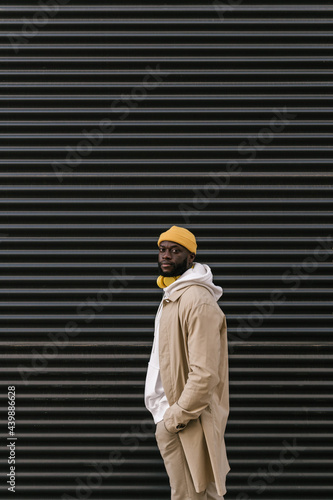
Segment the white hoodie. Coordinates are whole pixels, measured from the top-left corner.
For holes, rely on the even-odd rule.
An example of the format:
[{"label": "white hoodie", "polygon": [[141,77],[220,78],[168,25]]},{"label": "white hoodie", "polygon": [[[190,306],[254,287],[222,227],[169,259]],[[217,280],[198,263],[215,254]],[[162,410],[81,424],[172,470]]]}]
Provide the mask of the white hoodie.
[{"label": "white hoodie", "polygon": [[174,282],[163,289],[163,296],[155,318],[155,325],[154,340],[147,372],[146,378],[144,399],[146,408],[152,413],[155,424],[162,420],[165,412],[169,406],[161,381],[159,365],[159,324],[163,306],[163,300],[171,295],[175,291],[192,284],[196,284],[206,287],[211,293],[217,302],[223,293],[222,287],[214,285],[213,280],[213,276],[210,268],[207,264],[194,263],[192,268],[189,269],[184,273]]}]

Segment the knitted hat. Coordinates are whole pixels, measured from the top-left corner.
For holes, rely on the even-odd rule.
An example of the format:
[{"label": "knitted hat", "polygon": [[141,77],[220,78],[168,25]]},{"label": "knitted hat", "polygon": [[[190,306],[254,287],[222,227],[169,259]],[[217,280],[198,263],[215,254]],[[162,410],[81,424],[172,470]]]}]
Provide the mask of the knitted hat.
[{"label": "knitted hat", "polygon": [[162,241],[171,241],[180,244],[192,253],[196,254],[197,245],[195,236],[188,230],[184,228],[176,226],[173,226],[165,232],[161,233],[158,240],[157,245],[159,246]]}]

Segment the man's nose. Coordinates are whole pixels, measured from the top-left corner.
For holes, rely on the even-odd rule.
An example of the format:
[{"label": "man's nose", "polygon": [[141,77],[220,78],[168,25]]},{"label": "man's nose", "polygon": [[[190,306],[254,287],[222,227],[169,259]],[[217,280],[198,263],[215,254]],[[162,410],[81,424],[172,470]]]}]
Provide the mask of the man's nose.
[{"label": "man's nose", "polygon": [[163,254],[163,258],[171,259],[171,254],[170,250],[166,249],[167,250],[164,250]]}]

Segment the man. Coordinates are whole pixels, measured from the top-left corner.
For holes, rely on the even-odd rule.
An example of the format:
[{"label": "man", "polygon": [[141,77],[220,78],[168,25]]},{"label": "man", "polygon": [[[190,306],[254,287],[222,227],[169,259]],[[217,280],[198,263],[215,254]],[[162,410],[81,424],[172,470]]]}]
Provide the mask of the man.
[{"label": "man", "polygon": [[209,266],[194,262],[197,246],[195,236],[185,228],[174,226],[160,235],[157,243],[159,248],[158,265],[161,274],[156,282],[163,290],[163,296],[156,315],[154,340],[146,378],[145,395],[145,405],[152,414],[156,425],[156,440],[168,474],[171,488],[171,500],[209,500],[224,499],[226,475],[230,469],[225,450],[224,433],[229,411],[227,338],[226,318],[217,303],[222,294],[222,288],[214,284]]}]

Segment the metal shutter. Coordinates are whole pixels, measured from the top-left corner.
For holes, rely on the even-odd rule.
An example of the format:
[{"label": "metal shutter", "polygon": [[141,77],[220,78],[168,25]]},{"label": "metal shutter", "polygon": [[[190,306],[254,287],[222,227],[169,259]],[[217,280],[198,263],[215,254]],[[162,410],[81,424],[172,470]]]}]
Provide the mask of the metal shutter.
[{"label": "metal shutter", "polygon": [[144,381],[153,335],[153,320],[161,293],[156,284],[156,237],[172,224],[183,225],[194,232],[198,240],[198,261],[209,264],[224,292],[221,307],[227,315],[230,345],[230,416],[226,440],[232,470],[228,477],[226,500],[327,500],[332,498],[332,175],[332,2],[212,1],[129,2],[60,0],[0,1],[1,45],[0,90],[1,177],[0,320],[2,410],[1,425],[1,493],[4,500],[12,498],[8,485],[7,387],[16,387],[16,498],[24,500],[87,499],[111,500],[169,499],[168,481],[155,443],[152,421],[143,404]]}]

